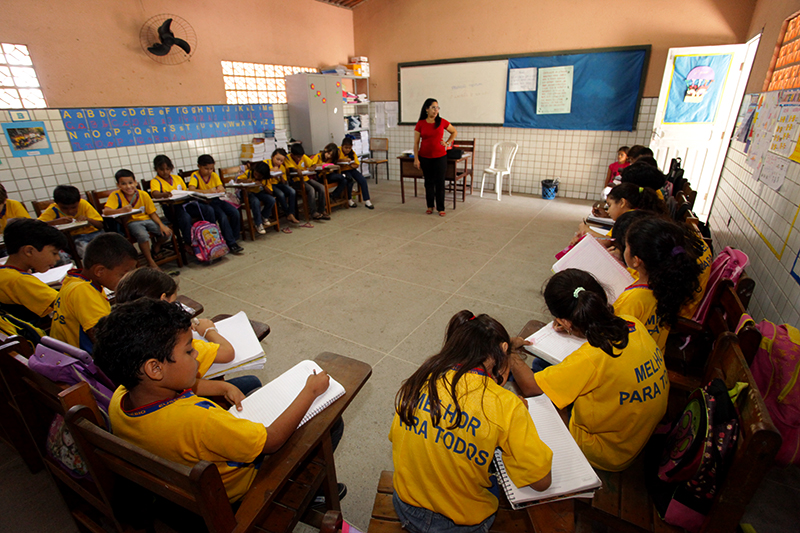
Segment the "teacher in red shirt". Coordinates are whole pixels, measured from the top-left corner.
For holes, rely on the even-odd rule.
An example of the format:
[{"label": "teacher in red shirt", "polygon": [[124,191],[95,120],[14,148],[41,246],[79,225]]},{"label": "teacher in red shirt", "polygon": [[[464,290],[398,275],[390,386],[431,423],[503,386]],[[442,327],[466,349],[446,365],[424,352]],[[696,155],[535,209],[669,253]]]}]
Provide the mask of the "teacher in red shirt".
[{"label": "teacher in red shirt", "polygon": [[[456,137],[457,131],[449,122],[439,116],[439,103],[434,99],[430,98],[425,101],[422,107],[419,120],[415,127],[414,150],[414,166],[422,170],[425,184],[427,208],[426,214],[432,214],[435,200],[435,206],[440,216],[445,216],[444,197],[445,199],[444,184],[447,167],[447,149]],[[449,132],[449,136],[445,141],[444,136],[445,131]]]}]

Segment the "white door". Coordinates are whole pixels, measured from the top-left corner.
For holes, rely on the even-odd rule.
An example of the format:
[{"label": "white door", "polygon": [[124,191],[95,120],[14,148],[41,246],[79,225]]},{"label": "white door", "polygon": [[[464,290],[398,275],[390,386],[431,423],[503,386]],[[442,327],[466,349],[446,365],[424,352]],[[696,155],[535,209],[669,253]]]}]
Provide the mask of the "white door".
[{"label": "white door", "polygon": [[745,44],[670,49],[662,82],[650,146],[661,169],[667,171],[672,158],[681,157],[686,177],[697,194],[694,209],[700,220],[707,220],[738,111],[741,104],[760,35]]}]

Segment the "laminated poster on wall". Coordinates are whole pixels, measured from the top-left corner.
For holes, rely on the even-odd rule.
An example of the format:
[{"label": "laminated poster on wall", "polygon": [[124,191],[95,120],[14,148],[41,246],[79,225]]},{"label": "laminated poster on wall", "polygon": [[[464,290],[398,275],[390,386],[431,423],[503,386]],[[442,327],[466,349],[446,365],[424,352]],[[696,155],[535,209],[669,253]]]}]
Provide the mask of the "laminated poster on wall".
[{"label": "laminated poster on wall", "polygon": [[800,90],[782,90],[779,95],[779,114],[769,151],[784,157],[789,158],[796,150],[798,139],[798,134],[800,134]]},{"label": "laminated poster on wall", "polygon": [[702,56],[698,55],[674,56],[671,79],[665,113],[663,120],[663,124],[687,124],[714,123],[717,114],[722,94],[731,64],[733,54],[715,54]]},{"label": "laminated poster on wall", "polygon": [[53,148],[45,127],[44,122],[38,121],[26,121],[22,122],[5,123],[2,125],[9,146],[14,157],[26,157],[53,154]]},{"label": "laminated poster on wall", "polygon": [[778,104],[778,92],[774,91],[761,94],[757,105],[752,128],[752,134],[750,148],[747,155],[746,163],[750,168],[754,169],[753,178],[758,179],[764,157],[767,152],[773,137],[780,111]]}]

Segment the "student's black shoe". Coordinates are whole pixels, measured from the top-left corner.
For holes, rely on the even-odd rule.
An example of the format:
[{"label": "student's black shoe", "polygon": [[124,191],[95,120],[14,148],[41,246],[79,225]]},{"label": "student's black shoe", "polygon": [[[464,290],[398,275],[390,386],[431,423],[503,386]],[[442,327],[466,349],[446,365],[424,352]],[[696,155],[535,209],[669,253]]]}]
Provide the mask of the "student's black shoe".
[{"label": "student's black shoe", "polygon": [[[311,504],[312,509],[315,508],[324,508],[326,504],[324,495],[320,489],[319,494],[315,497]],[[339,500],[341,501],[347,494],[347,489],[346,485],[342,483],[337,483]]]},{"label": "student's black shoe", "polygon": [[365,204],[365,205],[368,209],[372,209],[371,210],[375,208],[374,205],[370,203],[371,204]]},{"label": "student's black shoe", "polygon": [[236,254],[240,254],[244,252],[244,249],[240,246],[238,244],[235,243],[229,246],[231,253]]}]

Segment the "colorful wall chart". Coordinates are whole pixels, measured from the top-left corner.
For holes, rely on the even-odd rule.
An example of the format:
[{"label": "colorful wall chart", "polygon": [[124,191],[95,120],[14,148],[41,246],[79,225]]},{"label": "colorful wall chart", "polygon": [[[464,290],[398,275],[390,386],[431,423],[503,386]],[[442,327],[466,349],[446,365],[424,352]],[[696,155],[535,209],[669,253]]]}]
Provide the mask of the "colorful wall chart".
[{"label": "colorful wall chart", "polygon": [[675,56],[673,63],[673,69],[666,109],[663,124],[674,124],[709,123],[714,122],[733,56],[732,54],[719,54],[715,55],[697,55]]},{"label": "colorful wall chart", "polygon": [[262,133],[266,131],[274,131],[274,118],[272,105],[225,105],[113,108],[80,108],[59,110],[73,151],[79,151],[170,142]]}]

